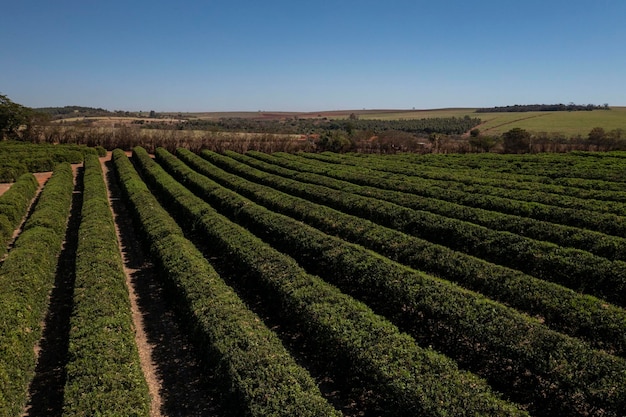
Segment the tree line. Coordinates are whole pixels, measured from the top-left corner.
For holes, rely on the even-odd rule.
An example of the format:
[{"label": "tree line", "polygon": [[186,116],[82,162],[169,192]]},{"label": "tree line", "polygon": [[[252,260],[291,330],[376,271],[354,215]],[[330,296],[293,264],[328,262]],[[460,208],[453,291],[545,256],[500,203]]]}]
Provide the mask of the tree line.
[{"label": "tree line", "polygon": [[520,105],[513,105],[484,108],[478,108],[475,113],[511,112],[523,112],[546,111],[581,111],[604,110],[610,110],[608,103],[601,105],[585,104],[587,105],[578,105],[573,103],[565,104],[542,104]]},{"label": "tree line", "polygon": [[[432,133],[449,134],[461,134],[480,124],[482,120],[467,116],[459,117],[389,120],[360,119],[354,115],[348,119],[330,120],[326,118],[302,119],[296,117],[285,120],[264,120],[244,118],[222,118],[218,120],[190,120],[176,124],[173,128],[181,130],[202,130],[226,132],[268,133],[277,134],[321,134],[330,131],[343,131],[349,133],[356,131],[370,131],[375,134],[385,131],[393,130],[417,134],[428,134]],[[172,126],[159,123],[144,124],[144,128],[157,129],[171,129]]]},{"label": "tree line", "polygon": [[601,127],[593,127],[585,138],[581,136],[571,138],[560,135],[543,133],[535,134],[521,128],[513,128],[499,136],[482,135],[479,129],[473,129],[470,133],[469,144],[473,151],[485,152],[496,151],[507,153],[516,153],[559,152],[577,150],[594,151],[603,151],[626,150],[626,131],[620,128],[607,131]]}]

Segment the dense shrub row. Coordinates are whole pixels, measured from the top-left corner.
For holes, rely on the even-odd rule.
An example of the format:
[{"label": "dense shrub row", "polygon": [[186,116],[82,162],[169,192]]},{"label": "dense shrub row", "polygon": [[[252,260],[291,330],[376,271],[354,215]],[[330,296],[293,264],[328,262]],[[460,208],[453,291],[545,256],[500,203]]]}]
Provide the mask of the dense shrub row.
[{"label": "dense shrub row", "polygon": [[524,415],[521,411],[495,397],[485,382],[466,372],[460,372],[451,360],[428,349],[419,348],[411,338],[399,332],[395,326],[373,312],[363,304],[343,294],[317,277],[307,274],[290,258],[275,250],[243,228],[232,223],[212,210],[209,206],[169,176],[141,149],[135,148],[135,155],[145,176],[163,198],[174,204],[182,217],[191,220],[205,238],[222,256],[226,256],[232,264],[240,269],[247,287],[254,286],[256,292],[261,293],[265,301],[279,306],[285,317],[297,323],[304,338],[335,364],[358,376],[362,383],[385,399],[385,413],[393,416],[422,414],[429,415]]},{"label": "dense shrub row", "polygon": [[[560,224],[594,230],[603,233],[622,237],[626,236],[626,222],[624,217],[611,213],[596,212],[591,209],[584,210],[565,207],[560,207],[529,201],[500,197],[498,193],[494,194],[482,194],[475,189],[471,192],[461,183],[457,183],[456,189],[448,182],[431,181],[421,178],[411,179],[405,175],[388,185],[393,190],[406,192],[474,207]],[[310,154],[303,154],[307,158],[300,158],[289,155],[281,158],[280,163],[290,168],[302,171],[319,170],[319,164],[303,164],[303,160],[310,160],[317,157]],[[330,176],[337,166],[331,166],[324,170]],[[360,172],[360,167],[354,167],[355,172]]]},{"label": "dense shrub row", "polygon": [[[406,154],[404,158],[414,163],[443,167],[455,169],[459,167],[468,168],[476,168],[487,171],[513,173],[513,174],[543,178],[542,182],[574,186],[583,188],[612,189],[619,191],[624,191],[624,178],[623,151],[615,151],[613,152],[572,152],[567,154],[542,153],[531,155],[496,155],[492,154],[440,155],[427,155],[423,158],[415,155]],[[618,183],[622,184],[617,188]]]},{"label": "dense shrub row", "polygon": [[[540,278],[623,305],[626,293],[626,263],[622,261],[611,261],[577,249],[565,248],[546,242],[534,240],[510,233],[493,230],[485,227],[428,212],[409,209],[387,201],[348,193],[326,187],[269,175],[270,179],[264,178],[263,182],[282,191],[305,198],[404,232],[498,264],[511,267]],[[201,155],[220,166],[236,166],[237,162],[226,159],[212,152],[204,151]],[[337,181],[329,177],[327,181]]]},{"label": "dense shrub row", "polygon": [[48,306],[48,295],[54,283],[58,255],[61,251],[74,188],[72,170],[70,164],[64,163],[56,167],[53,175],[44,188],[32,214],[25,224],[24,229],[16,241],[14,246],[0,268],[0,416],[20,416],[26,401],[27,388],[34,375],[36,357],[34,348],[42,333],[41,325]]},{"label": "dense shrub row", "polygon": [[[508,185],[509,181],[492,181],[489,185],[466,180],[460,181],[456,179],[431,179],[420,170],[416,170],[414,166],[406,165],[396,162],[392,164],[388,161],[375,162],[375,159],[368,160],[361,158],[359,162],[365,162],[365,166],[361,165],[352,167],[360,172],[368,167],[374,168],[380,177],[380,171],[388,171],[390,166],[395,172],[404,167],[403,174],[395,174],[387,173],[386,177],[391,180],[396,180],[395,186],[408,182],[412,184],[435,186],[447,189],[453,189],[467,193],[495,196],[502,198],[520,201],[538,203],[546,205],[599,213],[610,213],[620,216],[626,215],[626,207],[621,203],[605,198],[598,200],[590,198],[581,198],[571,195],[548,192],[541,186],[530,190],[524,189],[512,189],[502,185]],[[609,197],[616,194],[615,192],[605,192],[605,196]],[[337,168],[336,164],[332,164],[332,169]]]},{"label": "dense shrub row", "polygon": [[[623,184],[598,180],[589,180],[569,178],[562,178],[570,174],[568,169],[581,158],[569,159],[567,155],[561,154],[553,159],[551,165],[552,170],[555,165],[563,167],[559,178],[553,178],[541,176],[541,170],[536,170],[536,175],[524,174],[515,174],[503,171],[523,163],[505,160],[512,155],[502,155],[498,165],[490,166],[483,166],[482,160],[475,159],[468,165],[463,165],[459,159],[452,155],[445,155],[450,159],[447,164],[434,166],[428,163],[427,158],[417,160],[414,156],[407,154],[397,155],[393,162],[380,156],[373,155],[366,157],[362,154],[351,154],[347,155],[326,153],[316,155],[308,153],[300,156],[334,164],[341,164],[347,166],[359,166],[364,172],[375,170],[377,176],[409,175],[431,180],[447,181],[451,187],[461,187],[460,183],[467,186],[477,185],[486,186],[492,186],[514,190],[537,191],[584,199],[626,202],[626,191]],[[282,153],[275,156],[287,156]],[[608,171],[613,168],[604,168]],[[486,155],[484,159],[489,159]]]},{"label": "dense shrub row", "polygon": [[[418,172],[434,179],[456,179],[460,176],[476,179],[479,183],[483,179],[488,182],[495,180],[499,183],[506,182],[513,188],[564,187],[568,191],[563,194],[586,198],[606,199],[593,197],[593,193],[616,192],[622,194],[626,191],[623,182],[619,181],[623,161],[619,161],[618,152],[572,152],[568,154],[505,155],[487,154],[435,154],[417,155],[408,153],[393,155],[398,166],[389,163],[377,170],[384,172],[407,174]],[[391,160],[384,156],[358,154],[354,153],[344,156],[326,152],[322,154],[300,154],[300,156],[327,162],[353,165],[368,164],[369,157],[380,163]],[[584,178],[584,171],[593,171],[595,178]],[[613,197],[608,199],[619,201],[624,197],[618,196],[617,200]]]},{"label": "dense shrub row", "polygon": [[438,187],[423,187],[424,191],[421,195],[392,190],[405,188],[406,183],[400,179],[391,180],[372,173],[368,174],[366,169],[347,170],[337,166],[330,168],[306,166],[307,174],[279,166],[280,160],[269,155],[258,153],[251,153],[255,158],[227,151],[226,155],[267,172],[356,194],[388,201],[408,208],[430,212],[444,216],[474,223],[495,230],[505,231],[538,240],[549,241],[560,246],[581,249],[612,260],[626,260],[626,239],[590,230],[543,221],[517,215],[513,215],[459,204],[455,202],[436,198]]},{"label": "dense shrub row", "polygon": [[[499,169],[492,167],[483,167],[480,160],[474,161],[471,166],[435,167],[428,165],[419,165],[418,171],[423,172],[431,179],[446,179],[473,184],[495,185],[499,187],[514,189],[536,190],[586,199],[626,202],[626,191],[623,183],[597,179],[571,178],[570,166],[577,164],[578,157],[569,159],[565,154],[560,157],[554,156],[549,165],[540,167],[535,173],[518,174],[503,172],[510,166],[516,167],[524,162],[504,162]],[[548,168],[553,169],[555,165],[560,167],[559,174],[551,177],[542,176],[542,169]],[[408,163],[407,168],[415,165],[408,155],[403,155],[398,161]],[[595,169],[601,169],[608,173],[614,171],[614,167],[607,167],[601,168],[596,165]],[[353,164],[358,158],[349,162]]]},{"label": "dense shrub row", "polygon": [[233,405],[244,415],[255,416],[340,416],[322,397],[315,383],[305,370],[297,365],[278,339],[223,281],[193,245],[183,237],[182,232],[169,215],[164,211],[139,177],[123,152],[116,149],[113,154],[114,164],[123,189],[155,256],[162,268],[192,324],[196,338],[202,343],[205,361],[225,379],[225,391],[230,391]]},{"label": "dense shrub row", "polygon": [[38,183],[35,177],[31,173],[21,175],[16,182],[4,194],[0,196],[0,245],[4,246],[12,237],[15,230],[19,225],[25,215],[28,208],[35,195],[38,188]]},{"label": "dense shrub row", "polygon": [[70,322],[69,347],[63,410],[63,416],[94,416],[99,415],[148,416],[150,411],[148,388],[141,369],[135,338],[130,301],[113,219],[98,157],[94,155],[86,155],[84,165],[84,194],[76,257],[76,274],[73,311]]},{"label": "dense shrub row", "polygon": [[23,142],[15,142],[7,141],[5,142],[0,142],[0,182],[11,182],[16,180],[20,175],[30,172],[37,172],[52,171],[56,165],[63,162],[76,163],[82,163],[84,154],[96,154],[98,150],[81,145],[65,145],[61,146],[55,145],[35,144]]},{"label": "dense shrub row", "polygon": [[[540,316],[551,328],[583,339],[595,346],[612,352],[620,356],[626,356],[626,311],[597,298],[581,294],[556,284],[527,275],[515,270],[500,266],[400,232],[301,198],[243,179],[244,175],[251,178],[263,176],[262,172],[243,164],[231,166],[234,174],[227,173],[187,150],[179,148],[178,156],[196,171],[245,196],[269,208],[311,225],[329,234],[364,246],[392,259],[417,269],[440,276],[532,315]],[[158,150],[156,156],[167,169],[175,169],[182,174],[187,172],[163,150]],[[302,250],[298,241],[285,247],[296,253]],[[247,162],[247,157],[233,154],[232,157]],[[203,189],[197,188],[198,192],[206,193]]]},{"label": "dense shrub row", "polygon": [[626,392],[616,393],[626,381],[626,361],[591,349],[579,341],[552,331],[535,321],[510,309],[448,283],[414,271],[366,250],[303,225],[298,221],[263,208],[193,171],[164,150],[157,152],[158,160],[172,170],[181,181],[242,224],[310,266],[344,291],[363,299],[378,311],[392,317],[416,337],[448,354],[486,377],[498,388],[504,390],[517,401],[529,402],[535,414],[550,415],[554,412],[585,415],[600,407],[605,407],[605,412],[614,413],[626,405]]},{"label": "dense shrub row", "polygon": [[[222,118],[218,120],[202,119],[194,119],[179,123],[176,127],[180,129],[188,129],[239,133],[243,132],[252,133],[293,134],[297,135],[307,132],[317,134],[323,134],[330,131],[340,131],[344,132],[360,130],[379,134],[386,131],[399,131],[425,135],[432,133],[455,134],[461,135],[481,123],[479,118],[466,117],[447,117],[395,120],[365,119],[351,118],[347,119],[307,118],[295,118],[287,120],[267,119],[256,119],[237,117]],[[146,126],[150,128],[168,128],[162,123],[154,123]]]}]

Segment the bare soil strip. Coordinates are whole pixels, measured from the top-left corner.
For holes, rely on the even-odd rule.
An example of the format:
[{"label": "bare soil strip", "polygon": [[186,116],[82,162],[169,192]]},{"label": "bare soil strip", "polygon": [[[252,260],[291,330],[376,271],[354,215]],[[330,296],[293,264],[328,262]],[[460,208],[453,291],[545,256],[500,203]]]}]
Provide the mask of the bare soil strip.
[{"label": "bare soil strip", "polygon": [[121,224],[128,220],[122,218],[122,205],[120,201],[114,202],[113,198],[119,199],[119,196],[111,197],[112,180],[108,168],[107,158],[100,158],[102,168],[106,183],[110,206],[114,216],[116,232],[124,265],[124,270],[126,277],[126,284],[128,288],[132,312],[132,317],[135,329],[135,338],[140,357],[141,366],[147,382],[151,398],[151,417],[162,417],[161,380],[157,377],[156,366],[153,360],[153,347],[148,341],[148,337],[146,333],[146,324],[143,317],[138,308],[138,295],[133,281],[142,276],[148,278],[149,274],[154,274],[153,267],[144,254],[133,248],[137,242],[131,241],[129,236],[122,236]]},{"label": "bare soil strip", "polygon": [[5,192],[11,187],[13,183],[0,183],[0,197]]},{"label": "bare soil strip", "polygon": [[[54,286],[51,292],[49,308],[43,324],[43,333],[42,338],[35,349],[38,356],[38,360],[35,372],[35,376],[29,388],[29,399],[24,416],[40,416],[61,417],[62,411],[65,381],[70,324],[70,319],[72,311],[75,276],[75,264],[78,239],[78,231],[81,219],[83,181],[82,168],[74,165],[75,188],[63,249],[59,258]],[[50,174],[40,176],[40,185],[44,184]]]},{"label": "bare soil strip", "polygon": [[152,397],[151,417],[216,416],[223,415],[218,406],[216,389],[211,383],[210,377],[198,362],[196,350],[190,341],[173,306],[167,301],[166,290],[158,276],[158,272],[136,236],[133,222],[121,196],[114,175],[109,171],[110,155],[106,158],[101,158],[118,233],[118,238],[126,272],[141,363]]}]

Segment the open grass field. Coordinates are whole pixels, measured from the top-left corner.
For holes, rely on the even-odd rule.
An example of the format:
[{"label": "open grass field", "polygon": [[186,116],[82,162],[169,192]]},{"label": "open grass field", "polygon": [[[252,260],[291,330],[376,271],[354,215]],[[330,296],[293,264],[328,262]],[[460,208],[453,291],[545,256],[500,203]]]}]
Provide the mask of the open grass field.
[{"label": "open grass field", "polygon": [[501,134],[515,127],[519,127],[532,132],[562,133],[570,137],[580,135],[584,137],[595,127],[601,127],[608,131],[616,129],[626,129],[626,107],[616,107],[609,111],[603,111],[553,112],[504,113],[485,113],[478,115],[485,123],[480,130],[490,134]]},{"label": "open grass field", "polygon": [[581,136],[585,137],[593,127],[601,127],[608,131],[615,129],[626,129],[626,107],[614,107],[610,110],[606,111],[546,112],[492,113],[476,113],[474,108],[460,108],[412,111],[373,113],[359,116],[368,119],[383,119],[387,120],[402,119],[448,117],[462,117],[467,115],[471,117],[478,117],[483,120],[483,124],[478,128],[485,134],[499,135],[511,129],[518,127],[534,133],[561,133],[570,137]]}]

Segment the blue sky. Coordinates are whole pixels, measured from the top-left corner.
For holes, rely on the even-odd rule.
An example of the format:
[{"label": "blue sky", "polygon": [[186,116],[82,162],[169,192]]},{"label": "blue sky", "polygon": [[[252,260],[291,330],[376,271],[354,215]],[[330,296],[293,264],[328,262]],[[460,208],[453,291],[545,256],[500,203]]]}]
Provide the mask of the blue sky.
[{"label": "blue sky", "polygon": [[28,107],[79,105],[117,110],[196,111],[260,110],[309,111],[341,109],[476,107],[514,104],[561,103],[626,105],[626,0],[519,0],[341,1],[186,1],[0,0],[2,15],[0,27],[0,93]]}]

